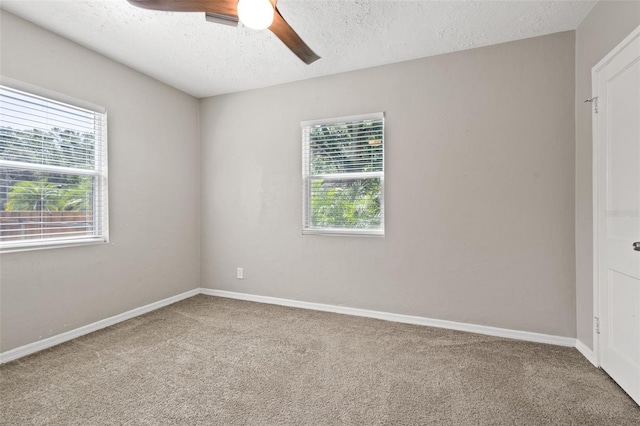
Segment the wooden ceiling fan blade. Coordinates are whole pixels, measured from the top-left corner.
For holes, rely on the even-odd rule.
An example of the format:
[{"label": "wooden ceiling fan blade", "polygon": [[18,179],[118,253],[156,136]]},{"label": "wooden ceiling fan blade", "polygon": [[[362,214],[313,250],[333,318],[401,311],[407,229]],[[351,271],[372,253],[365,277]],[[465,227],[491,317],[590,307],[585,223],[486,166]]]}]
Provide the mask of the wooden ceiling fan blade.
[{"label": "wooden ceiling fan blade", "polygon": [[237,0],[126,0],[131,4],[138,7],[147,9],[165,11],[188,12],[206,12],[216,14],[228,15],[237,17]]},{"label": "wooden ceiling fan blade", "polygon": [[[205,12],[208,21],[220,23],[236,26],[238,22],[238,17],[237,6],[238,0],[126,0],[131,4],[140,8],[163,11],[184,12]],[[286,21],[280,13],[277,7],[275,7],[274,19],[269,29],[297,56],[306,64],[310,64],[320,59],[299,36]],[[277,0],[270,0],[274,6]]]},{"label": "wooden ceiling fan blade", "polygon": [[321,58],[316,54],[315,54],[286,21],[282,16],[276,6],[275,11],[274,20],[269,29],[271,31],[297,56],[306,64],[310,64]]}]

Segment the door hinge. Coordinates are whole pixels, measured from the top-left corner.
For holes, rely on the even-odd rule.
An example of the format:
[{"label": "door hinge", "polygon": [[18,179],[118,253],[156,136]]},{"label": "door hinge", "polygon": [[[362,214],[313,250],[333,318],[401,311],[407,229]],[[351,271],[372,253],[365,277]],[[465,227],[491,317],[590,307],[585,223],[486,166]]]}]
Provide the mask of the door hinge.
[{"label": "door hinge", "polygon": [[588,103],[592,103],[593,107],[593,112],[597,114],[598,112],[598,98],[596,95],[595,97],[585,100],[585,103],[590,102]]},{"label": "door hinge", "polygon": [[596,334],[600,334],[600,322],[599,317],[594,317],[594,329]]}]

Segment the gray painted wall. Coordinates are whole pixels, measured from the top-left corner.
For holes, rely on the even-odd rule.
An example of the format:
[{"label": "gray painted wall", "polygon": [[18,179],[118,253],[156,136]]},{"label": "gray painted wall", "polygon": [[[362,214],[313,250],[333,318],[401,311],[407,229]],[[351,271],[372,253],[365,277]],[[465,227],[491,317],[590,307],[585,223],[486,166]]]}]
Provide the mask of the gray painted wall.
[{"label": "gray painted wall", "polygon": [[[201,278],[204,287],[516,329],[575,337],[574,157],[575,137],[574,105],[575,95],[574,32],[567,32],[542,37],[201,100]],[[301,161],[300,120],[386,111],[386,237],[301,236]],[[245,280],[235,279],[237,266],[245,267]]]},{"label": "gray painted wall", "polygon": [[585,104],[584,100],[592,97],[591,78],[591,69],[596,64],[640,24],[640,1],[600,1],[579,26],[576,32],[576,225],[576,294],[577,316],[577,338],[589,347],[593,348],[592,326],[593,322],[593,228],[592,201],[592,116],[589,104]]},{"label": "gray painted wall", "polygon": [[111,243],[107,244],[6,254],[0,258],[0,310],[1,334],[0,351],[4,351],[79,327],[194,288],[199,287],[198,132],[198,101],[194,98],[3,11],[1,21],[1,73],[6,76],[104,106],[108,108],[110,216]]}]

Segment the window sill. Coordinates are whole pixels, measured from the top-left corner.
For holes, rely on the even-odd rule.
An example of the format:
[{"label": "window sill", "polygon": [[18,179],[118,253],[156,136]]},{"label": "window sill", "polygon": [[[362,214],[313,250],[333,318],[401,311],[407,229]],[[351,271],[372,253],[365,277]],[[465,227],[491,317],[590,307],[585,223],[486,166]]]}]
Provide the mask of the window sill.
[{"label": "window sill", "polygon": [[104,237],[96,237],[98,238],[84,239],[60,239],[45,241],[34,241],[33,243],[17,242],[14,244],[4,244],[0,245],[0,254],[49,249],[90,245],[103,244],[108,242],[108,239]]},{"label": "window sill", "polygon": [[351,229],[329,228],[310,228],[306,229],[303,229],[302,234],[305,235],[316,235],[339,236],[355,236],[378,237],[384,237],[386,231],[382,230],[362,229]]}]

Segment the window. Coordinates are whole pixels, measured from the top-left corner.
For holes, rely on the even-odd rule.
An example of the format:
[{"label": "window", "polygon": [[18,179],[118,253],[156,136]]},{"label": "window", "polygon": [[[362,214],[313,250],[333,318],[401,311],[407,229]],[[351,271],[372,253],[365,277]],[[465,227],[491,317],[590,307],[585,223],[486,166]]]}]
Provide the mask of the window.
[{"label": "window", "polygon": [[380,235],[384,235],[384,113],[302,122],[303,158],[303,234]]},{"label": "window", "polygon": [[104,242],[108,241],[107,199],[106,113],[104,109],[64,98],[60,95],[48,93],[43,97],[46,91],[12,81],[11,87],[0,84],[0,251],[6,252],[36,248],[83,244],[93,242]]}]

